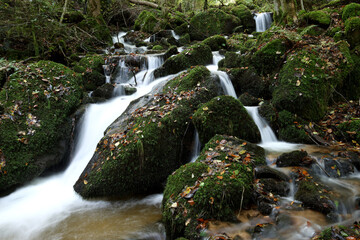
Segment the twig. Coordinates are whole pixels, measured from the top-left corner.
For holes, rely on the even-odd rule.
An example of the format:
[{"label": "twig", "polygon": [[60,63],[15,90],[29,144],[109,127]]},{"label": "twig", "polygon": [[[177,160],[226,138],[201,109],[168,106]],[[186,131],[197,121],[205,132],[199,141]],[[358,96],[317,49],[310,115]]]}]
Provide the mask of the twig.
[{"label": "twig", "polygon": [[245,189],[243,185],[243,188],[241,198],[240,207],[238,215],[239,217],[242,210],[242,208],[244,193]]},{"label": "twig", "polygon": [[316,158],[315,159],[315,160],[317,164],[324,173],[329,177],[331,177],[329,173],[323,168]]}]

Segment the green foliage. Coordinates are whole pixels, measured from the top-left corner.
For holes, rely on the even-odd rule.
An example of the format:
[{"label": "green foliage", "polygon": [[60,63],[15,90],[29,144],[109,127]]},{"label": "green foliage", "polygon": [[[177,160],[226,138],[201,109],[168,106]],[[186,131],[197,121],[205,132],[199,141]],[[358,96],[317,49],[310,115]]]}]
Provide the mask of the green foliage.
[{"label": "green foliage", "polygon": [[196,111],[193,117],[193,122],[199,133],[200,142],[208,142],[215,134],[224,134],[241,138],[251,142],[260,142],[260,134],[257,127],[245,109],[241,102],[230,96],[219,96],[204,104]]},{"label": "green foliage", "polygon": [[360,16],[360,4],[356,3],[351,3],[347,5],[343,8],[342,14],[342,18],[344,22],[345,21],[349,18],[353,17],[357,17]]}]

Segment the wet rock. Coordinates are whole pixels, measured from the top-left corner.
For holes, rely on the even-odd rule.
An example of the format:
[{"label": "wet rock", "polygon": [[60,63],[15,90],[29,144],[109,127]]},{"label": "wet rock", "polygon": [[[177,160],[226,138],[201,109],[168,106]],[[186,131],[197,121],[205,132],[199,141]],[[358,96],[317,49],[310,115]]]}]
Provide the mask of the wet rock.
[{"label": "wet rock", "polygon": [[254,143],[259,142],[261,139],[259,131],[256,125],[240,101],[230,96],[220,96],[214,98],[207,103],[201,106],[195,113],[193,117],[193,122],[199,133],[200,142],[207,142],[216,134],[224,134],[241,138]]},{"label": "wet rock", "polygon": [[135,87],[133,87],[129,85],[125,85],[124,87],[125,93],[126,95],[130,95],[135,93],[137,90],[137,88]]},{"label": "wet rock", "polygon": [[99,87],[95,90],[93,91],[92,96],[93,97],[97,98],[101,98],[110,99],[112,97],[113,93],[114,87],[113,85],[109,83],[105,83],[105,84]]},{"label": "wet rock", "polygon": [[246,93],[241,94],[239,97],[240,102],[245,106],[258,106],[259,102],[260,104],[260,99],[256,98],[249,94],[250,93],[244,92]]},{"label": "wet rock", "polygon": [[255,176],[257,179],[266,178],[272,178],[281,181],[289,182],[290,180],[290,178],[285,174],[275,169],[268,166],[260,166],[255,168]]},{"label": "wet rock", "polygon": [[124,44],[117,42],[115,43],[114,44],[114,48],[117,49],[123,49],[124,48]]},{"label": "wet rock", "polygon": [[[167,236],[172,239],[183,236],[190,239],[196,239],[200,237],[200,229],[197,228],[199,217],[203,219],[210,219],[226,221],[234,221],[236,212],[239,208],[243,208],[252,202],[253,182],[253,167],[261,162],[265,164],[264,150],[258,146],[237,138],[223,135],[215,135],[205,146],[196,162],[187,164],[181,167],[168,177],[167,184],[164,192],[163,207],[163,215],[167,232]],[[186,198],[189,193],[193,194],[191,199]],[[250,160],[243,157],[250,155]],[[185,210],[186,216],[183,215]]]},{"label": "wet rock", "polygon": [[86,91],[93,91],[98,87],[103,86],[101,85],[105,84],[106,80],[105,76],[97,71],[93,71],[89,72],[86,72],[82,75],[83,81],[84,86]]},{"label": "wet rock", "polygon": [[177,47],[173,46],[171,47],[165,52],[164,57],[164,61],[171,57],[171,56],[175,55],[179,53],[177,49]]},{"label": "wet rock", "polygon": [[351,161],[349,159],[341,158],[335,157],[337,158],[326,157],[328,158],[323,158],[322,161],[324,162],[324,166],[325,170],[330,176],[331,177],[337,178],[349,175],[353,173],[354,173],[355,168]]},{"label": "wet rock", "polygon": [[276,161],[276,165],[279,167],[300,166],[310,166],[313,162],[313,161],[306,151],[292,151],[294,152],[286,153],[285,153],[279,156],[279,157]]},{"label": "wet rock", "polygon": [[302,179],[300,183],[297,191],[295,195],[295,199],[301,201],[305,207],[318,211],[326,215],[336,212],[336,207],[329,192],[326,187],[310,178],[307,177]]},{"label": "wet rock", "polygon": [[258,209],[260,213],[266,216],[271,214],[274,206],[273,204],[264,202],[260,202],[258,206]]},{"label": "wet rock", "polygon": [[289,193],[290,192],[289,183],[284,181],[280,181],[272,178],[263,178],[259,180],[259,183],[263,185],[263,190],[269,193],[272,193],[276,195],[283,196],[287,196]]}]

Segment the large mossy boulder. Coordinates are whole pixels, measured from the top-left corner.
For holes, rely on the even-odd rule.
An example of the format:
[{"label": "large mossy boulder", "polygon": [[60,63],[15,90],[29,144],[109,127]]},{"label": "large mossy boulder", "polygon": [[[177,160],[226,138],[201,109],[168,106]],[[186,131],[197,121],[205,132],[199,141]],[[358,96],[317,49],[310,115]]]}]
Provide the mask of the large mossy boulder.
[{"label": "large mossy boulder", "polygon": [[312,11],[305,14],[304,14],[303,18],[308,22],[309,25],[314,24],[326,29],[327,28],[328,28],[331,22],[331,19],[330,14],[325,11],[321,10],[316,10],[318,11]]},{"label": "large mossy boulder", "polygon": [[81,73],[84,86],[86,91],[93,91],[98,87],[104,84],[106,80],[105,79],[104,71],[103,66],[105,63],[104,57],[99,55],[90,55],[83,57],[78,63],[77,62],[73,68],[75,72]]},{"label": "large mossy boulder", "polygon": [[343,8],[342,14],[342,18],[344,22],[345,21],[349,18],[353,17],[357,17],[360,16],[360,4],[358,3],[351,3],[347,5]]},{"label": "large mossy boulder", "polygon": [[141,12],[135,22],[134,27],[135,30],[149,33],[154,33],[162,29],[160,25],[160,21],[157,18],[155,13],[145,10]]},{"label": "large mossy boulder", "polygon": [[[100,197],[123,197],[159,191],[168,175],[188,160],[194,132],[190,118],[199,105],[208,101],[219,93],[220,86],[210,75],[209,71],[204,66],[199,66],[169,81],[162,90],[149,99],[149,95],[134,102],[128,108],[107,130],[105,135],[98,145],[97,150],[74,186],[75,191],[85,198]],[[140,102],[144,102],[144,105],[136,105]]]},{"label": "large mossy boulder", "polygon": [[214,35],[216,36],[212,36],[204,40],[203,43],[207,45],[211,48],[212,51],[217,51],[221,49],[226,49],[227,45],[227,43],[225,37],[218,35]]},{"label": "large mossy boulder", "polygon": [[235,7],[231,9],[231,13],[235,16],[239,18],[241,20],[241,24],[245,32],[252,33],[256,28],[256,24],[253,16],[249,8],[243,4],[239,4],[241,5],[236,5]]},{"label": "large mossy boulder", "polygon": [[360,44],[360,17],[353,17],[348,19],[347,19],[345,23],[345,35],[347,40],[353,48],[354,47]]},{"label": "large mossy boulder", "polygon": [[283,60],[283,56],[288,48],[290,47],[291,43],[288,39],[276,39],[271,41],[255,53],[252,62],[254,66],[259,74],[265,74],[263,75],[269,74],[275,71],[281,67]]},{"label": "large mossy boulder", "polygon": [[324,115],[327,109],[328,101],[332,93],[337,86],[342,83],[353,67],[350,63],[352,61],[349,50],[345,44],[330,42],[328,44],[306,47],[297,51],[288,56],[285,64],[280,71],[278,80],[275,81],[275,88],[273,92],[273,104],[279,110],[286,110],[298,115],[301,118],[313,121],[320,120]]},{"label": "large mossy boulder", "polygon": [[69,151],[71,142],[72,120],[70,116],[79,105],[82,97],[82,85],[80,76],[63,65],[48,61],[42,61],[25,66],[18,64],[16,72],[9,76],[4,86],[0,92],[0,105],[3,109],[0,116],[0,157],[1,161],[0,174],[0,193],[7,190],[23,184],[40,175],[47,169],[68,160]]},{"label": "large mossy boulder", "polygon": [[199,219],[203,221],[213,220],[230,221],[236,221],[236,211],[241,209],[251,203],[252,196],[254,175],[253,170],[256,165],[265,165],[265,150],[258,146],[237,138],[223,135],[216,135],[206,144],[199,157],[194,163],[189,163],[181,167],[168,177],[162,205],[163,219],[165,224],[167,236],[170,240],[183,236],[189,239],[199,239],[201,230],[203,230],[202,223]]},{"label": "large mossy boulder", "polygon": [[166,76],[170,74],[174,74],[186,69],[192,66],[199,65],[204,65],[212,63],[212,53],[210,47],[205,44],[201,43],[197,44],[191,46],[183,51],[181,53],[171,57],[166,60],[163,65],[154,71],[154,77],[161,77]]},{"label": "large mossy boulder", "polygon": [[236,17],[234,15],[228,14],[223,11],[219,9],[212,8],[206,11],[197,14],[191,18],[190,23],[190,27],[189,32],[192,40],[202,40],[208,37],[218,34],[231,34],[233,30],[236,26],[240,25],[240,20]]},{"label": "large mossy boulder", "polygon": [[204,143],[209,141],[215,134],[223,134],[238,137],[254,143],[259,142],[261,139],[259,131],[256,125],[240,101],[230,96],[219,96],[214,98],[210,101],[202,105],[195,113],[193,117],[193,122],[199,134],[200,141]]}]

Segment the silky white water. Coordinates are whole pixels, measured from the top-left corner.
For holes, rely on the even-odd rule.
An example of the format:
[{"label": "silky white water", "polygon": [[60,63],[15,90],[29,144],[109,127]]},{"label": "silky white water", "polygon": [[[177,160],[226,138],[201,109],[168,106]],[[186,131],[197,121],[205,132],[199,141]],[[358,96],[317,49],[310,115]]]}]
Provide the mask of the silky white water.
[{"label": "silky white water", "polygon": [[254,17],[256,24],[256,32],[263,32],[267,30],[271,26],[272,22],[272,20],[271,13],[267,12],[263,12],[265,13],[256,13]]}]

